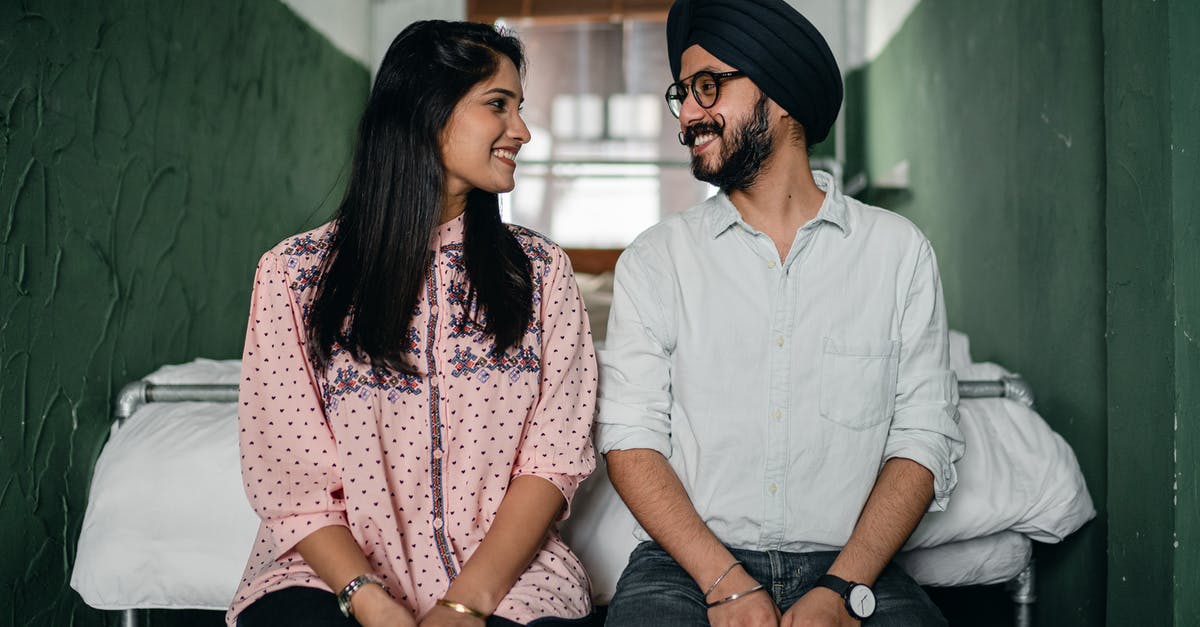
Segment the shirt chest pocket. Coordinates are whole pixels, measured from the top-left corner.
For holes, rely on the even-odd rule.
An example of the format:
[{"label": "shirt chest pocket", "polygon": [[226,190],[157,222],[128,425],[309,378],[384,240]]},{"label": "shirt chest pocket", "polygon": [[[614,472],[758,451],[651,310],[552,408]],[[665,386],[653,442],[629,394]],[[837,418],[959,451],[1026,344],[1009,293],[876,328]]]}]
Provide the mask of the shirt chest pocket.
[{"label": "shirt chest pocket", "polygon": [[894,410],[900,345],[897,340],[869,343],[845,343],[826,337],[824,341],[821,366],[820,413],[826,419],[855,430],[864,430],[889,420]]}]

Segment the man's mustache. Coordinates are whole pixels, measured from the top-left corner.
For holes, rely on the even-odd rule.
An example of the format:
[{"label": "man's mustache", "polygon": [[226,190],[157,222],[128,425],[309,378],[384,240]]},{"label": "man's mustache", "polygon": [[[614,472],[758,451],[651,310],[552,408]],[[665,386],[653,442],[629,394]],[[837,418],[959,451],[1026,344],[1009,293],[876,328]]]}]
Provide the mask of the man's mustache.
[{"label": "man's mustache", "polygon": [[725,127],[723,117],[720,121],[704,122],[699,122],[688,127],[678,133],[678,139],[682,146],[691,147],[698,136],[708,134],[714,134],[721,136]]}]

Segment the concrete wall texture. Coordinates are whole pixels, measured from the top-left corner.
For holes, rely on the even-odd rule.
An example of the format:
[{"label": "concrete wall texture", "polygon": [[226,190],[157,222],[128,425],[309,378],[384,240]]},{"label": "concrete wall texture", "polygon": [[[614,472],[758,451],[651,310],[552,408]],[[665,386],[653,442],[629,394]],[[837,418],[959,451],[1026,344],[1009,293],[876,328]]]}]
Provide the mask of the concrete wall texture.
[{"label": "concrete wall texture", "polygon": [[101,625],[107,618],[83,605],[67,586],[92,467],[109,428],[111,402],[118,388],[165,363],[240,356],[256,255],[288,234],[327,219],[337,200],[356,122],[369,87],[367,69],[343,55],[276,0],[185,1],[181,0],[25,0],[0,3],[0,530],[0,625]]}]

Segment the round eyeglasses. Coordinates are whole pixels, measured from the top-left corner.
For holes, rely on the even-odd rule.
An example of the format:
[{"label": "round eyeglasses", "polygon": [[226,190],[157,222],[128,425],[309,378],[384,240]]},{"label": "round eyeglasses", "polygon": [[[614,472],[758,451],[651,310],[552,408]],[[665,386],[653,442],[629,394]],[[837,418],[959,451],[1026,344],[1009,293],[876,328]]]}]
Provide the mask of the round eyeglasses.
[{"label": "round eyeglasses", "polygon": [[744,76],[743,71],[714,72],[703,70],[691,75],[690,85],[684,80],[671,84],[666,91],[665,98],[669,109],[677,119],[680,115],[683,103],[687,97],[689,88],[698,105],[706,110],[714,106],[719,96],[721,82],[727,79]]}]

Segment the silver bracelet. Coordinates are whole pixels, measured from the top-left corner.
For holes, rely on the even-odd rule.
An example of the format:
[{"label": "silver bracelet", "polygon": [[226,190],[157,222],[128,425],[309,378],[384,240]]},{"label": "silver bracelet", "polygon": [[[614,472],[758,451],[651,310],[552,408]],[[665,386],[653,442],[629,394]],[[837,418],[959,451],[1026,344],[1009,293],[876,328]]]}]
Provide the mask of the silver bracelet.
[{"label": "silver bracelet", "polygon": [[381,579],[371,574],[365,574],[357,577],[350,581],[336,596],[337,603],[341,612],[345,617],[349,618],[353,615],[351,603],[351,597],[360,589],[364,586],[370,584],[374,584],[380,586],[386,593],[388,589]]},{"label": "silver bracelet", "polygon": [[707,599],[708,595],[712,593],[726,576],[736,567],[742,564],[742,562],[735,560],[732,564],[727,567],[704,592],[705,599]]},{"label": "silver bracelet", "polygon": [[709,609],[716,607],[720,605],[734,601],[750,594],[764,589],[764,584],[759,584],[751,588],[737,593],[736,593],[717,601],[706,604]]}]

